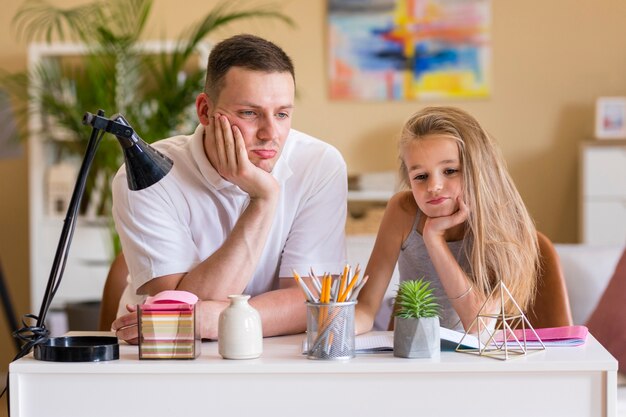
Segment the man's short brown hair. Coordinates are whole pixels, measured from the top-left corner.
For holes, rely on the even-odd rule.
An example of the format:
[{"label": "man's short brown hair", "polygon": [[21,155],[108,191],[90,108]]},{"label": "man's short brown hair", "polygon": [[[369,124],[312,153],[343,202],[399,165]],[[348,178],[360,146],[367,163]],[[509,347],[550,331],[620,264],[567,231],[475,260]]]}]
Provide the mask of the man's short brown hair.
[{"label": "man's short brown hair", "polygon": [[289,72],[295,81],[295,72],[291,58],[279,47],[273,43],[260,37],[248,34],[239,34],[226,39],[218,43],[212,50],[208,59],[207,72],[204,91],[212,100],[216,101],[223,87],[225,75],[231,67],[240,67],[250,70],[270,73],[275,72]]}]

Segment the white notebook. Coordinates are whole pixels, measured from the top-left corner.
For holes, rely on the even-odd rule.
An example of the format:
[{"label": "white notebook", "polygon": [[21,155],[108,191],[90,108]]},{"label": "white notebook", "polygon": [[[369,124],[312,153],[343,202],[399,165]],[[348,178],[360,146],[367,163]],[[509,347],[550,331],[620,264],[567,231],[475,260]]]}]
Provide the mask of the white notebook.
[{"label": "white notebook", "polygon": [[[373,331],[355,337],[355,352],[358,354],[393,352],[393,331]],[[478,348],[479,344],[477,338],[471,334],[464,337],[464,333],[440,327],[441,351],[454,351],[463,338],[462,348]],[[307,353],[307,341],[305,336],[302,345],[302,353]]]},{"label": "white notebook", "polygon": [[[365,353],[388,352],[393,351],[393,331],[376,331],[360,335],[355,338],[355,349],[356,353]],[[472,335],[468,335],[464,337],[464,333],[440,327],[441,351],[454,351],[463,338],[462,348],[478,348],[479,344],[478,339]]]}]

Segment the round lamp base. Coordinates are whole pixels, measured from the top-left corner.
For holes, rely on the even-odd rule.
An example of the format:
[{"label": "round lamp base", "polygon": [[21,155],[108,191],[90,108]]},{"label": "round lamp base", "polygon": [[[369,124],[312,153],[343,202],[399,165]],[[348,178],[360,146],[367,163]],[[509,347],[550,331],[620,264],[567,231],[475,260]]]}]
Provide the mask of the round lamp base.
[{"label": "round lamp base", "polygon": [[34,346],[34,355],[35,359],[44,361],[65,362],[89,362],[106,361],[119,359],[119,346],[117,337],[97,336],[69,336],[65,337],[50,338],[45,343]]}]

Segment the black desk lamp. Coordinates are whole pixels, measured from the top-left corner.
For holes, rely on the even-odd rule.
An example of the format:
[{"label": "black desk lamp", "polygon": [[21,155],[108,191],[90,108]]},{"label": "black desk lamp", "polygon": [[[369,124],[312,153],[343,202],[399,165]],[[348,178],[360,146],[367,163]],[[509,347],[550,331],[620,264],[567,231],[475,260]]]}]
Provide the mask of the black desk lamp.
[{"label": "black desk lamp", "polygon": [[149,187],[163,178],[174,165],[170,159],[153,148],[138,136],[123,116],[118,114],[108,119],[104,117],[104,112],[100,109],[97,115],[86,113],[83,118],[83,124],[92,126],[92,131],[68,208],[55,256],[38,316],[29,313],[25,318],[35,320],[37,324],[29,326],[24,323],[24,327],[15,332],[14,336],[24,343],[15,360],[25,356],[34,348],[34,357],[39,360],[67,362],[103,361],[120,358],[117,337],[82,336],[49,338],[49,331],[45,326],[45,320],[53,298],[61,282],[77,218],[78,211],[85,187],[87,177],[99,144],[105,133],[111,133],[117,138],[123,149],[129,190],[139,190]]}]

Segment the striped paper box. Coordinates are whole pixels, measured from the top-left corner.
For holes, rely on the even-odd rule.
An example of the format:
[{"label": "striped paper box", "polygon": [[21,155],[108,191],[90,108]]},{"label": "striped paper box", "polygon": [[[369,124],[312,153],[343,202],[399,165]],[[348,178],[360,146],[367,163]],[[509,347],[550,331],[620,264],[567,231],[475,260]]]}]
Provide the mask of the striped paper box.
[{"label": "striped paper box", "polygon": [[197,297],[190,293],[183,291],[165,291],[153,297],[149,297],[144,304],[138,306],[139,336],[139,359],[193,359],[199,356],[201,344],[199,331],[200,327],[195,312]]}]

